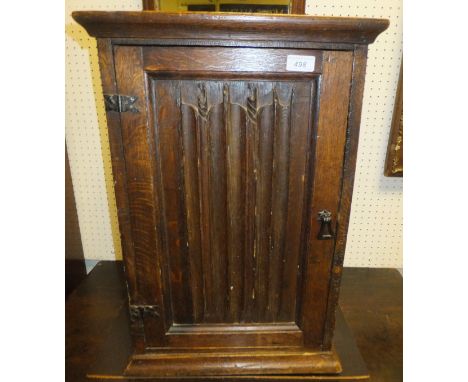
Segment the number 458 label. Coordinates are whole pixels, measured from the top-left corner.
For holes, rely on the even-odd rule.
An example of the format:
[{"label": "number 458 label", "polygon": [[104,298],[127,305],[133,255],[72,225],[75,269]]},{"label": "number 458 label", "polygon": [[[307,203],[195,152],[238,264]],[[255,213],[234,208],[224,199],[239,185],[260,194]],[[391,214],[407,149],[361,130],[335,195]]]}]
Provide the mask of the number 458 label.
[{"label": "number 458 label", "polygon": [[286,70],[288,71],[311,72],[313,72],[315,67],[315,56],[292,55],[287,55],[287,65]]}]

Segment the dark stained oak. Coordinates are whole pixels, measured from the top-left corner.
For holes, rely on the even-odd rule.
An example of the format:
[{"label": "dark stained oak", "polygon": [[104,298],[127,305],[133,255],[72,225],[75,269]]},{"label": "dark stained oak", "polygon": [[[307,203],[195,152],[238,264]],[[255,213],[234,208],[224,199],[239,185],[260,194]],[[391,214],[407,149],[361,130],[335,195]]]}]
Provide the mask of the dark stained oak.
[{"label": "dark stained oak", "polygon": [[318,240],[317,235],[320,228],[320,223],[317,218],[320,211],[325,209],[331,212],[335,226],[339,208],[342,178],[342,170],[347,129],[347,111],[349,100],[349,89],[341,85],[350,82],[352,73],[352,55],[348,52],[326,52],[324,60],[327,64],[324,70],[324,78],[327,79],[320,84],[320,111],[317,116],[317,129],[315,133],[315,156],[311,159],[313,175],[313,180],[310,185],[311,193],[309,220],[310,231],[307,243],[307,248],[308,255],[305,259],[302,296],[303,313],[300,322],[309,334],[308,342],[329,349],[331,344],[323,344],[324,328],[326,324],[327,294],[329,290],[330,272],[335,242],[331,240]]},{"label": "dark stained oak", "polygon": [[[227,14],[136,12],[77,12],[72,15],[93,36],[97,36],[104,93],[121,97],[120,110],[107,112],[118,211],[129,296],[129,321],[134,350],[124,374],[129,377],[181,377],[261,375],[325,375],[342,373],[341,359],[332,342],[350,210],[358,141],[367,46],[389,23],[385,20]],[[287,67],[288,58],[299,55],[315,61],[314,67],[305,72]],[[326,223],[334,234],[325,238],[318,234]],[[126,110],[123,102],[131,96],[132,109]]]},{"label": "dark stained oak", "polygon": [[[129,291],[132,295],[132,299],[136,299],[135,290],[136,292],[135,257],[131,236],[130,213],[128,204],[127,181],[127,175],[125,169],[125,163],[122,132],[120,120],[120,114],[109,110],[106,114],[112,163],[112,167],[118,217],[121,242],[125,254],[124,258],[126,275]],[[108,67],[114,68],[114,60],[111,40],[105,39],[99,39],[97,43],[102,86],[104,94],[114,94],[118,93],[114,70],[107,70]]]},{"label": "dark stained oak", "polygon": [[342,18],[293,15],[274,15],[227,13],[210,13],[186,12],[174,13],[154,11],[138,12],[118,11],[114,12],[96,11],[77,11],[72,13],[73,18],[86,29],[91,36],[99,38],[164,39],[204,39],[208,40],[223,39],[255,41],[269,40],[323,42],[330,43],[369,44],[389,25],[388,20],[380,19],[352,18]]},{"label": "dark stained oak", "polygon": [[367,46],[358,46],[353,53],[353,69],[350,92],[350,102],[348,108],[348,125],[346,133],[346,139],[342,175],[342,180],[340,204],[337,219],[337,227],[335,245],[330,276],[330,285],[328,293],[327,308],[323,339],[325,348],[330,348],[333,335],[335,310],[338,303],[339,292],[344,259],[350,214],[358,147],[365,74],[365,65],[367,58]]},{"label": "dark stained oak", "polygon": [[312,75],[322,72],[322,51],[311,51],[307,54],[315,57],[315,70],[310,73],[287,72],[285,65],[288,55],[299,55],[304,52],[299,49],[262,49],[261,61],[258,55],[258,49],[252,48],[243,48],[239,49],[218,47],[186,47],[182,48],[166,47],[156,47],[144,51],[147,72],[156,72],[160,75],[169,75],[181,77],[189,75],[198,77],[204,73],[210,75],[214,72],[227,77],[240,73],[244,75],[250,73],[254,76],[260,72],[276,74],[281,72],[283,76],[289,76],[302,79],[306,75]]}]

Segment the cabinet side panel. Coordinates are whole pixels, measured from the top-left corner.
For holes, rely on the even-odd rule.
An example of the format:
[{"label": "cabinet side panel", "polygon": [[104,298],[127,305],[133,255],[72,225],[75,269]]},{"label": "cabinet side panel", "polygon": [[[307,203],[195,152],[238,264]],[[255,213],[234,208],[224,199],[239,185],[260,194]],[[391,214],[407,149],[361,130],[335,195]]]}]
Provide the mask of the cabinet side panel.
[{"label": "cabinet side panel", "polygon": [[335,240],[318,240],[317,236],[320,229],[320,223],[317,218],[319,211],[326,210],[331,211],[333,232],[336,232],[336,220],[340,198],[343,156],[345,146],[348,111],[349,95],[352,67],[352,52],[326,51],[324,55],[323,73],[320,86],[320,102],[317,127],[314,138],[316,142],[314,165],[315,169],[309,219],[310,223],[309,246],[303,284],[303,302],[300,326],[304,331],[306,345],[315,347],[322,345],[327,305],[331,269]]},{"label": "cabinet side panel", "polygon": [[[125,271],[129,291],[130,301],[138,303],[139,298],[136,287],[135,268],[135,257],[133,248],[128,201],[128,197],[126,189],[127,182],[122,139],[122,134],[120,122],[120,114],[114,111],[107,111],[106,114],[111,155],[115,194],[118,214],[119,225]],[[98,49],[99,63],[102,85],[104,94],[117,94],[117,88],[115,76],[114,61],[111,42],[109,39],[97,39]]]},{"label": "cabinet side panel", "polygon": [[324,337],[323,346],[325,350],[331,349],[335,321],[335,312],[338,301],[341,278],[346,244],[355,174],[362,106],[367,55],[367,46],[358,46],[354,52],[353,63],[353,68],[346,140],[346,144],[344,156],[343,177],[338,219],[338,228],[336,238],[336,243],[331,274],[326,320],[324,331]]}]

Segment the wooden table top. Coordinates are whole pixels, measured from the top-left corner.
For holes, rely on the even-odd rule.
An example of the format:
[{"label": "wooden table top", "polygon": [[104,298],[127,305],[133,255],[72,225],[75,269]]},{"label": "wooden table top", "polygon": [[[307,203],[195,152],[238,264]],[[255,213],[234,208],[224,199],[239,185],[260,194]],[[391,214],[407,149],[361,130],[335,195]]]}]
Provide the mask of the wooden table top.
[{"label": "wooden table top", "polygon": [[[368,369],[372,382],[396,382],[403,381],[403,342],[402,335],[403,317],[402,296],[403,282],[400,273],[394,269],[350,268],[344,268],[340,300],[340,306],[348,325],[352,330],[355,340]],[[126,300],[121,263],[104,261],[99,263],[81,284],[68,298],[66,304],[66,381],[81,381],[95,355],[97,349],[101,347],[108,336],[111,329],[108,323],[117,318]]]}]

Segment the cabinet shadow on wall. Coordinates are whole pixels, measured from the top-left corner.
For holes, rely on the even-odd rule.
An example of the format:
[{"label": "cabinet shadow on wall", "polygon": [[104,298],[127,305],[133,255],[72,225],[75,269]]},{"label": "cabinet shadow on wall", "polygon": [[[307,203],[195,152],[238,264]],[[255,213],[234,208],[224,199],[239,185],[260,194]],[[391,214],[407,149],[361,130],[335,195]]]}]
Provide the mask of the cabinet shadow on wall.
[{"label": "cabinet shadow on wall", "polygon": [[[92,83],[92,91],[90,91],[89,96],[95,103],[95,109],[100,140],[100,148],[102,159],[101,163],[103,167],[106,193],[108,204],[109,218],[112,234],[115,260],[122,260],[120,236],[114,190],[110,151],[104,100],[101,84],[97,47],[96,40],[89,37],[83,28],[74,22],[65,25],[65,35],[78,45],[82,51],[87,51],[89,60],[89,65],[91,77],[87,84]],[[67,67],[66,71],[75,69]]]}]

